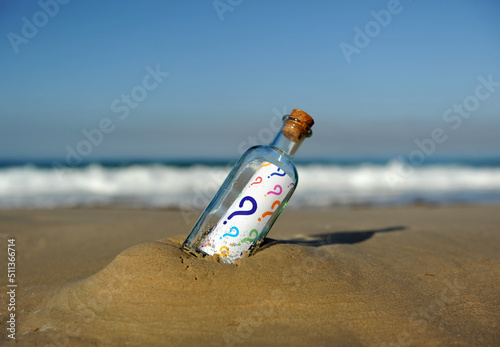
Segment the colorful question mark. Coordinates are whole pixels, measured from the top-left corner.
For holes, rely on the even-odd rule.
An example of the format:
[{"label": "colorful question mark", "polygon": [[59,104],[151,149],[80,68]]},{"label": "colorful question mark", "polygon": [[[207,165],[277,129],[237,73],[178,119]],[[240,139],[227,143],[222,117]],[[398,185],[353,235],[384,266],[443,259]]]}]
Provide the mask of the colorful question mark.
[{"label": "colorful question mark", "polygon": [[[229,233],[225,233],[222,237],[219,238],[221,239],[226,236],[235,237],[237,237],[239,234],[239,229],[237,227],[233,226],[234,227],[231,227],[229,231],[230,231]],[[235,232],[237,233],[233,234],[230,233],[232,229],[233,231],[233,229],[237,231]]]},{"label": "colorful question mark", "polygon": [[[249,186],[255,185],[253,184],[258,184],[262,183],[262,177],[258,176],[260,177],[255,178],[257,179]],[[260,181],[257,180],[261,179],[260,180]]]},{"label": "colorful question mark", "polygon": [[[267,194],[269,194],[280,195],[282,192],[282,187],[280,185],[276,185],[274,188],[274,190],[272,191],[267,192]],[[275,190],[276,190],[279,189],[279,193],[276,192]],[[263,195],[266,196],[268,195]]]},{"label": "colorful question mark", "polygon": [[296,185],[294,183],[290,183],[288,187]]},{"label": "colorful question mark", "polygon": [[269,176],[267,177],[270,178],[270,177],[275,175],[280,176],[282,177],[286,175],[286,173],[284,172],[281,174],[277,173],[280,171],[280,167],[279,169],[278,167],[277,172],[273,173]]},{"label": "colorful question mark", "polygon": [[[249,196],[245,196],[239,203],[239,207],[242,208],[246,201],[248,201],[252,204],[252,208],[250,210],[244,211],[238,211],[231,213],[227,219],[229,220],[235,216],[240,215],[252,215],[257,209],[257,203],[254,198],[253,198]],[[227,221],[224,221],[223,224],[227,224]]]},{"label": "colorful question mark", "polygon": [[[221,255],[223,257],[227,257],[229,254],[229,248],[227,246],[223,246],[220,248],[220,252],[219,255]],[[222,251],[224,248],[226,251],[224,254]]]},{"label": "colorful question mark", "polygon": [[[272,204],[271,209],[274,210],[275,206],[280,204],[280,202],[281,201],[277,200]],[[272,211],[269,211],[265,212],[262,216],[263,219],[266,216],[272,215],[273,213]],[[258,221],[261,221],[261,218],[258,218]]]},{"label": "colorful question mark", "polygon": [[252,229],[249,235],[249,237],[254,233],[257,235],[252,239],[250,238],[245,238],[241,240],[241,241],[238,245],[238,246],[242,245],[240,244],[246,241],[252,242],[256,240],[258,236],[258,231],[256,229]]},{"label": "colorful question mark", "polygon": [[263,164],[259,167],[259,169],[263,167],[271,165],[271,163],[267,162]]}]

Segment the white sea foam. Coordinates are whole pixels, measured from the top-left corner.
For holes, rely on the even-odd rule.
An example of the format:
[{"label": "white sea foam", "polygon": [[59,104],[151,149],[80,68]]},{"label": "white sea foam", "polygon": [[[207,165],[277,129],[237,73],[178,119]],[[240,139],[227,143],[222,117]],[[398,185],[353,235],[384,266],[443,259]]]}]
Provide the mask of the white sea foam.
[{"label": "white sea foam", "polygon": [[[65,173],[61,178],[51,169],[32,166],[14,167],[0,169],[0,208],[48,208],[59,207],[120,205],[142,208],[175,207],[201,209],[206,206],[228,173],[227,167],[197,166],[182,167],[162,165],[135,165],[124,167],[105,167],[98,165],[91,165]],[[390,184],[387,178],[389,173],[402,172],[397,166],[398,162],[385,165],[363,164],[350,166],[328,165],[307,165],[298,167],[300,177],[298,187],[288,206],[295,207],[317,207],[333,205],[372,204],[390,204],[411,203],[419,200],[438,203],[472,202],[500,202],[500,167],[477,167],[454,165],[431,165],[417,168],[412,172],[397,176],[397,184]]]}]

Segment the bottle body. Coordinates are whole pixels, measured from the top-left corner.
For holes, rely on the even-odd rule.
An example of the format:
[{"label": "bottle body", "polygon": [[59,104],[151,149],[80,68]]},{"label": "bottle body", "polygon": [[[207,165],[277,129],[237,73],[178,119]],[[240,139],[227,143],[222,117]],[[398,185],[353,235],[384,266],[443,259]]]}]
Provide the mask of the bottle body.
[{"label": "bottle body", "polygon": [[281,129],[269,146],[256,146],[249,149],[238,161],[218,191],[193,228],[191,232],[181,247],[185,251],[198,257],[204,257],[208,255],[218,255],[221,261],[225,263],[231,263],[240,258],[251,255],[257,250],[297,187],[298,175],[292,158],[304,139],[312,135],[311,127],[314,123],[313,119],[303,111],[295,109],[290,114],[283,117],[283,124]]},{"label": "bottle body", "polygon": [[298,180],[298,176],[294,163],[288,154],[272,146],[256,146],[249,149],[238,161],[214,197],[193,228],[190,234],[182,246],[183,250],[198,257],[217,254],[222,262],[232,263],[236,260],[253,254],[262,242],[295,190]]}]

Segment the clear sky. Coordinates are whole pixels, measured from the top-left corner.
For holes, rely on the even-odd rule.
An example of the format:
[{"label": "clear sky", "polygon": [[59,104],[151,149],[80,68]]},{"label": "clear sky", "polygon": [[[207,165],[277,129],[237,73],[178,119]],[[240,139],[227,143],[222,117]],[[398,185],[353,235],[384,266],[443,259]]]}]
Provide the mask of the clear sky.
[{"label": "clear sky", "polygon": [[[315,118],[314,134],[300,150],[300,157],[330,157],[368,155],[406,155],[416,148],[415,140],[430,138],[437,127],[444,132],[436,146],[436,155],[492,155],[500,153],[500,1],[445,0],[359,1],[305,1],[219,0],[125,1],[69,0],[14,1],[0,0],[0,158],[65,158],[69,147],[77,151],[79,143],[94,135],[92,148],[80,147],[84,159],[115,158],[235,157],[250,135],[266,141],[269,125],[277,113],[297,108],[305,110]],[[100,128],[101,135],[91,129]]]}]

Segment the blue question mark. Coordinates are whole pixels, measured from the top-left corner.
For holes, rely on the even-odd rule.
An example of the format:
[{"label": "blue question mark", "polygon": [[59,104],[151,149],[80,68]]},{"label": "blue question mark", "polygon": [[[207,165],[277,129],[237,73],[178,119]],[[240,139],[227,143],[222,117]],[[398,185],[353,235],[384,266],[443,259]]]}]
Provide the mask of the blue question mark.
[{"label": "blue question mark", "polygon": [[285,176],[286,173],[284,172],[281,174],[277,173],[280,171],[280,167],[279,169],[278,167],[277,172],[273,173],[269,176],[267,177],[270,178],[271,176],[278,175],[276,176],[281,176],[281,177]]},{"label": "blue question mark", "polygon": [[[229,215],[228,220],[232,219],[234,216],[241,215],[252,215],[257,209],[257,203],[255,199],[250,196],[246,196],[239,202],[239,207],[242,208],[246,201],[248,201],[252,204],[252,208],[250,210],[236,211]],[[227,224],[227,221],[224,221],[223,224]]]},{"label": "blue question mark", "polygon": [[[233,226],[234,227],[231,227],[229,231],[231,231],[228,233],[226,233],[221,237],[219,238],[222,239],[222,237],[229,236],[232,237],[237,237],[239,234],[239,229],[237,227]],[[235,234],[233,234],[229,233],[234,229],[236,231]]]}]

